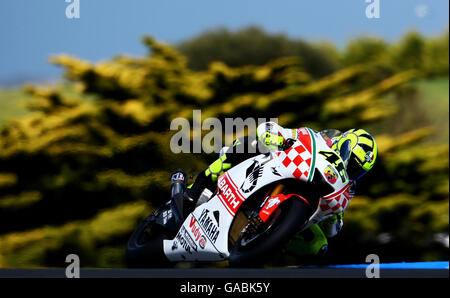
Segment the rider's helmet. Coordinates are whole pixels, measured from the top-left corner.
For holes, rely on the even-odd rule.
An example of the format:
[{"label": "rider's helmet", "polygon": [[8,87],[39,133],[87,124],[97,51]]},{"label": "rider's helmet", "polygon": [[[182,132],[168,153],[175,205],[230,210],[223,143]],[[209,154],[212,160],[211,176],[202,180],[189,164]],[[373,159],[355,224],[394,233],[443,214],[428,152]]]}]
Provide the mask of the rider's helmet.
[{"label": "rider's helmet", "polygon": [[378,148],[374,138],[369,133],[363,129],[359,129],[355,128],[347,131],[341,135],[334,138],[333,139],[332,149],[339,153],[346,166],[346,169],[350,180],[357,180],[369,171],[374,166],[377,155]]}]

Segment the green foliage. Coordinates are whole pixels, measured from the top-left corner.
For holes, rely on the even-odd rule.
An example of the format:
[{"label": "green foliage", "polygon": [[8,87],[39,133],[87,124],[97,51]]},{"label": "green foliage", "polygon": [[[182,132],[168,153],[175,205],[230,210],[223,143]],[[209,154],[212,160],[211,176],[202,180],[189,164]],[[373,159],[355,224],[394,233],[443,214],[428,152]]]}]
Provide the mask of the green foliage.
[{"label": "green foliage", "polygon": [[188,58],[188,63],[189,67],[195,70],[206,70],[213,61],[220,61],[230,66],[235,67],[249,65],[263,65],[277,58],[293,56],[299,57],[306,72],[315,77],[320,77],[331,73],[337,68],[331,56],[327,55],[330,51],[334,51],[334,47],[330,44],[321,44],[317,46],[301,40],[296,40],[290,39],[283,34],[270,34],[257,27],[249,27],[236,32],[231,32],[226,29],[217,29],[212,31],[208,31],[196,37],[183,42],[176,47]]},{"label": "green foliage", "polygon": [[382,61],[388,58],[389,52],[389,45],[383,40],[378,38],[372,37],[362,37],[357,39],[352,40],[346,45],[346,49],[342,55],[341,61],[342,65],[347,66],[358,64],[365,64],[370,63],[376,61]]},{"label": "green foliage", "polygon": [[27,110],[23,107],[23,103],[29,98],[26,93],[19,89],[11,88],[0,89],[0,124],[2,124],[6,121],[16,118],[16,119],[21,117],[27,114]]},{"label": "green foliage", "polygon": [[[19,267],[62,266],[66,253],[78,253],[86,266],[123,267],[124,246],[133,228],[152,209],[168,199],[170,172],[182,167],[190,173],[203,170],[212,157],[204,154],[175,154],[170,151],[170,138],[176,131],[169,131],[171,120],[182,116],[192,121],[192,109],[201,109],[202,117],[239,118],[279,117],[279,124],[289,127],[309,126],[315,129],[336,128],[343,130],[353,127],[372,127],[379,147],[379,162],[358,186],[360,197],[355,197],[347,210],[345,231],[334,248],[337,261],[362,262],[354,252],[355,242],[361,255],[383,245],[380,257],[401,258],[403,249],[411,248],[409,259],[446,258],[447,249],[433,239],[448,230],[448,144],[436,145],[425,141],[436,130],[426,122],[417,124],[413,130],[384,125],[397,121],[409,99],[417,77],[423,76],[424,70],[417,68],[416,58],[391,66],[363,62],[365,58],[384,51],[385,45],[374,46],[372,40],[361,46],[354,44],[352,51],[374,51],[344,58],[349,65],[326,75],[309,72],[300,56],[273,57],[269,55],[252,65],[234,67],[218,61],[194,70],[188,67],[188,60],[173,48],[146,36],[142,41],[150,49],[147,57],[116,57],[96,64],[66,55],[55,56],[51,61],[65,68],[65,76],[73,83],[74,91],[68,94],[56,88],[24,87],[31,98],[26,104],[32,112],[23,118],[7,123],[0,131],[0,267]],[[427,47],[419,37],[406,37],[399,47],[403,53],[420,53],[416,57],[426,57]],[[335,55],[334,50],[322,45],[321,51]],[[81,100],[88,95],[91,100]]]},{"label": "green foliage", "polygon": [[352,40],[348,43],[338,59],[339,63],[342,67],[346,67],[357,64],[365,64],[380,68],[381,72],[390,74],[396,72],[414,69],[418,71],[422,77],[448,76],[449,46],[448,28],[443,34],[435,37],[426,38],[414,30],[409,32],[398,42],[394,43],[389,43],[381,39],[373,37],[363,37]]},{"label": "green foliage", "polygon": [[83,266],[120,267],[123,263],[123,254],[128,237],[135,227],[151,210],[146,202],[138,201],[122,204],[106,210],[102,210],[93,218],[89,220],[77,220],[57,227],[53,226],[45,226],[27,231],[7,234],[0,237],[0,250],[2,254],[0,258],[0,266],[13,268],[46,266],[51,267],[60,267],[65,266],[64,261],[68,251],[79,255],[83,262]]},{"label": "green foliage", "polygon": [[234,32],[223,28],[205,32],[195,37],[180,43],[177,48],[187,59],[188,67],[194,70],[207,70],[211,63],[218,61],[222,62],[229,66],[236,67],[251,65],[263,65],[275,59],[283,57],[298,57],[304,71],[316,78],[331,74],[337,70],[351,66],[361,64],[377,67],[381,77],[374,76],[373,79],[380,79],[397,72],[413,69],[420,70],[421,76],[428,77],[444,76],[448,75],[449,44],[448,29],[442,34],[436,37],[426,38],[415,31],[408,32],[400,41],[391,43],[379,38],[371,36],[359,37],[349,41],[342,50],[327,42],[308,42],[298,39],[290,38],[283,34],[268,33],[257,27],[249,27]]},{"label": "green foliage", "polygon": [[393,60],[395,66],[399,69],[419,69],[423,68],[424,60],[425,42],[422,36],[416,32],[409,32],[403,39],[400,43],[396,52],[393,56]]},{"label": "green foliage", "polygon": [[424,61],[425,69],[427,75],[432,76],[441,76],[449,73],[449,32],[447,28],[447,31],[441,36],[436,37],[428,40],[425,47]]}]

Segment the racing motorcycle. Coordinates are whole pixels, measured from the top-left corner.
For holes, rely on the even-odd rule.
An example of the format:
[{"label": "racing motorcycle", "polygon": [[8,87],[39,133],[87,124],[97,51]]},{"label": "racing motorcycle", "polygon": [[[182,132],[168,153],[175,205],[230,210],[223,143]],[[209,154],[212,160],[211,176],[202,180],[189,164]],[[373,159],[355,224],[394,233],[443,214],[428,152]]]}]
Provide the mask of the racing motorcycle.
[{"label": "racing motorcycle", "polygon": [[[160,208],[145,219],[132,234],[127,245],[126,255],[128,267],[169,267],[179,262],[223,261],[228,260],[231,267],[248,267],[259,266],[284,247],[294,235],[327,217],[342,211],[350,199],[349,192],[350,184],[341,156],[345,156],[345,152],[339,155],[330,149],[319,133],[307,128],[301,128],[298,139],[285,151],[264,153],[248,159],[236,165],[217,178],[217,190],[211,192],[205,189],[197,203],[190,211],[181,196],[174,196]],[[295,189],[295,194],[289,191]]]}]

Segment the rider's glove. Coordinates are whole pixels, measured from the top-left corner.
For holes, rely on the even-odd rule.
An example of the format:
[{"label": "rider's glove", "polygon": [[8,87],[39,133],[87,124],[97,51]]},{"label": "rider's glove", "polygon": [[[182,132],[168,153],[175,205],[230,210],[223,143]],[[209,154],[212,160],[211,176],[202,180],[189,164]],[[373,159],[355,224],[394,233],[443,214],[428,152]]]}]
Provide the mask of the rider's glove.
[{"label": "rider's glove", "polygon": [[291,138],[287,138],[289,139],[286,139],[282,147],[281,146],[281,150],[283,150],[283,151],[288,149],[289,148],[294,144],[296,140]]},{"label": "rider's glove", "polygon": [[284,145],[285,140],[283,136],[269,132],[266,132],[260,136],[260,140],[267,148],[272,149],[278,149]]},{"label": "rider's glove", "polygon": [[265,122],[258,125],[256,133],[258,141],[266,148],[264,149],[283,151],[291,147],[297,138],[297,134],[295,130],[291,129],[286,129],[274,122]]},{"label": "rider's glove", "polygon": [[291,146],[293,144],[289,141],[293,139],[285,139],[281,134],[277,134],[269,132],[264,132],[263,134],[258,137],[260,141],[266,148],[276,150],[285,150]]}]

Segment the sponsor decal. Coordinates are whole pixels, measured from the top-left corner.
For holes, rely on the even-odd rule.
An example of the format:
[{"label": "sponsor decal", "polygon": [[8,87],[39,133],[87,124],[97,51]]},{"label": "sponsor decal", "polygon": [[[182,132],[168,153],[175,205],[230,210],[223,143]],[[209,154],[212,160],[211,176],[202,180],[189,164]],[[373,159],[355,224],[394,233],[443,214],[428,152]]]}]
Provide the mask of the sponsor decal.
[{"label": "sponsor decal", "polygon": [[198,241],[201,236],[202,236],[200,230],[200,226],[199,228],[196,224],[196,220],[195,217],[191,216],[190,224],[189,226],[194,237],[195,241]]},{"label": "sponsor decal", "polygon": [[228,172],[225,173],[218,178],[219,198],[226,208],[228,212],[232,215],[234,215],[238,209],[241,204],[244,200],[243,196],[239,192],[239,191],[230,178]]},{"label": "sponsor decal", "polygon": [[176,240],[173,242],[172,248],[171,246],[172,251],[178,249],[178,244]]},{"label": "sponsor decal", "polygon": [[217,210],[213,212],[214,217],[217,223],[218,228],[220,225],[219,223],[220,213],[220,212]]},{"label": "sponsor decal", "polygon": [[272,171],[273,174],[281,177],[281,175],[276,169],[276,167],[271,167]]},{"label": "sponsor decal", "polygon": [[246,177],[240,189],[245,193],[251,192],[256,186],[258,179],[262,176],[263,168],[258,162],[259,161],[255,161],[247,168],[246,173]]},{"label": "sponsor decal", "polygon": [[270,216],[277,209],[281,203],[293,197],[298,197],[296,198],[303,200],[306,204],[310,205],[308,201],[302,197],[296,194],[290,194],[286,195],[282,194],[278,194],[278,195],[269,198],[265,203],[259,214],[260,219],[264,222],[266,222]]},{"label": "sponsor decal", "polygon": [[370,151],[366,153],[365,157],[365,161],[371,163],[373,160],[374,155],[372,151]]},{"label": "sponsor decal", "polygon": [[199,241],[199,245],[201,249],[204,249],[206,245],[206,237],[204,236],[202,236]]},{"label": "sponsor decal", "polygon": [[[344,182],[345,184],[347,177],[347,173],[345,169],[345,167],[342,160],[339,155],[335,154],[337,153],[333,151],[319,151],[319,155],[320,154],[325,157],[326,161],[327,161],[335,167],[341,178],[343,184]],[[332,168],[328,167],[325,171],[324,175],[326,175],[326,171],[330,168],[332,173],[336,174]],[[330,179],[332,179],[331,176]],[[330,182],[333,183],[335,182]]]},{"label": "sponsor decal", "polygon": [[200,226],[202,227],[204,232],[209,239],[214,243],[215,243],[219,235],[220,230],[219,232],[218,224],[216,225],[212,218],[209,215],[209,210],[205,209],[204,209],[198,221]]},{"label": "sponsor decal", "polygon": [[163,223],[164,225],[167,224],[168,220],[172,217],[172,212],[171,210],[167,210],[163,212],[162,215],[163,219]]},{"label": "sponsor decal", "polygon": [[259,216],[263,222],[266,222],[267,220],[273,212],[281,202],[280,198],[280,195],[278,195],[274,197],[271,197],[266,201],[264,206],[259,213]]},{"label": "sponsor decal", "polygon": [[286,196],[280,194],[278,195],[273,197],[269,197],[264,206],[259,213],[259,216],[263,222],[266,222],[270,216],[277,208],[280,203],[286,199]]},{"label": "sponsor decal", "polygon": [[[263,211],[260,211],[260,219],[261,217],[263,220],[263,217],[265,218],[269,218],[268,217],[271,213],[265,210],[261,210]],[[263,216],[261,214],[263,214],[266,216]]]},{"label": "sponsor decal", "polygon": [[268,201],[268,205],[267,203],[266,209],[270,209],[274,206],[279,204],[280,202],[279,198],[277,197],[272,197],[274,198],[270,198]]},{"label": "sponsor decal", "polygon": [[[183,225],[178,233],[177,232],[176,238],[181,246],[182,247],[190,254],[192,254],[192,250],[197,251],[197,246],[194,241],[191,237],[186,229],[185,229]],[[177,246],[179,245],[175,244],[175,248],[179,247]],[[171,248],[174,249],[174,247]]]},{"label": "sponsor decal", "polygon": [[177,181],[179,180],[184,181],[185,179],[184,175],[181,173],[175,173],[174,175],[173,173],[171,180],[173,181]]},{"label": "sponsor decal", "polygon": [[336,172],[329,166],[325,169],[324,174],[324,175],[329,183],[334,184],[337,180],[338,176]]}]

